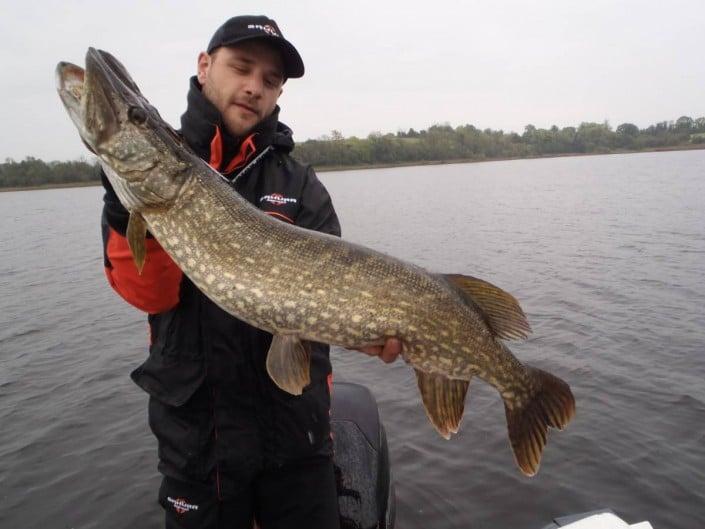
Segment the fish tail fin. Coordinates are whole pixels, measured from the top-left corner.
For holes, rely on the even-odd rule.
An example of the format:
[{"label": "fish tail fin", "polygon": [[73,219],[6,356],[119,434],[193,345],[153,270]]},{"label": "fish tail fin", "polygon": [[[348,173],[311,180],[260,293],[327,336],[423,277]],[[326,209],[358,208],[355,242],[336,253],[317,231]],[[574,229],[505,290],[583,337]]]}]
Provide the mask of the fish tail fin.
[{"label": "fish tail fin", "polygon": [[530,382],[531,389],[527,395],[528,399],[520,399],[513,395],[503,394],[509,437],[517,465],[526,476],[536,475],[539,467],[543,449],[547,441],[548,427],[564,429],[575,414],[575,401],[569,386],[562,380],[544,371],[530,367],[526,367]]}]

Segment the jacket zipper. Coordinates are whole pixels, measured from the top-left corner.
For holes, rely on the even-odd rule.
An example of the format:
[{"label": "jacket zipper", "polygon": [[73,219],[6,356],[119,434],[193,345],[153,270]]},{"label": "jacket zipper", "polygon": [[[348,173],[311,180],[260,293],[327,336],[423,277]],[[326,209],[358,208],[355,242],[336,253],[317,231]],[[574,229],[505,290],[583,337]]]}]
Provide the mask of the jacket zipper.
[{"label": "jacket zipper", "polygon": [[[218,500],[222,501],[219,464],[218,459],[218,433],[216,407],[217,390],[212,384],[209,375],[209,365],[208,361],[211,353],[211,346],[210,341],[204,336],[208,331],[201,326],[200,331],[201,335],[200,340],[204,357],[205,379],[205,383],[209,385],[212,401],[212,412],[214,435],[214,446],[215,470],[216,492]],[[199,307],[198,319],[202,320],[204,309],[204,301],[200,298]]]},{"label": "jacket zipper", "polygon": [[218,444],[218,432],[216,416],[216,397],[217,393],[216,389],[212,387],[213,414],[214,434],[214,451],[215,455],[216,485],[217,497],[219,501],[222,501],[221,487],[220,480],[220,473],[218,459],[218,452],[217,448]]},{"label": "jacket zipper", "polygon": [[218,173],[224,181],[230,185],[234,188],[236,183],[241,177],[243,175],[252,169],[262,158],[262,157],[272,149],[271,144],[262,150],[262,152],[255,157],[231,180],[219,172]]}]

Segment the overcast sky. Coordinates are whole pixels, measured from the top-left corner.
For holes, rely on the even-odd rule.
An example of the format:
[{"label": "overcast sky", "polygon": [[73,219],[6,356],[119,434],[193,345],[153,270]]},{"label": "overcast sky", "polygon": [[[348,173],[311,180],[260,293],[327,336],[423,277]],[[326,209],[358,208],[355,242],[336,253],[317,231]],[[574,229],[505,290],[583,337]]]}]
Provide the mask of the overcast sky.
[{"label": "overcast sky", "polygon": [[427,1],[236,1],[28,1],[0,0],[0,160],[33,156],[49,160],[75,159],[87,153],[54,91],[54,67],[61,59],[81,65],[89,45],[108,50],[124,63],[144,93],[166,119],[177,127],[185,105],[188,77],[195,72],[196,58],[220,23],[237,14],[265,14],[276,19],[283,33],[300,51],[306,66],[305,78],[287,82],[281,101],[281,119],[292,127],[297,141],[319,137],[337,128],[346,136],[366,137],[371,131],[392,132],[407,128],[424,129],[437,122],[522,132],[526,123],[541,127],[577,125],[582,121],[632,122],[641,127],[687,114],[694,118],[705,115],[705,0],[641,0]]}]

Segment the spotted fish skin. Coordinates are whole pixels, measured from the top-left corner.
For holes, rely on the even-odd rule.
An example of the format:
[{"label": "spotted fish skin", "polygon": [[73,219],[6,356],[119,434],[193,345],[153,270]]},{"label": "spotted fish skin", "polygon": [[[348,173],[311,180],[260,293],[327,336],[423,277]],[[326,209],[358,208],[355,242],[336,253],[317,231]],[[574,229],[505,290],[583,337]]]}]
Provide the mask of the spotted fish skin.
[{"label": "spotted fish skin", "polygon": [[352,348],[382,343],[386,337],[395,336],[404,342],[404,359],[423,370],[465,379],[475,375],[508,389],[514,387],[513,381],[518,364],[510,353],[506,353],[478,314],[447,285],[420,268],[338,238],[283,223],[263,214],[231,190],[228,185],[208,171],[203,175],[196,174],[174,205],[163,213],[143,213],[150,231],[193,282],[219,306],[251,324],[274,334],[296,334],[302,338]]},{"label": "spotted fish skin", "polygon": [[123,66],[111,54],[90,48],[86,56],[86,69],[63,62],[57,67],[58,91],[85,144],[97,155],[119,198],[131,214],[128,236],[138,270],[144,262],[144,238],[147,229],[200,290],[227,312],[274,335],[266,366],[273,380],[283,389],[298,395],[308,382],[308,341],[322,342],[351,349],[383,344],[388,337],[397,337],[403,344],[403,359],[414,368],[426,414],[441,436],[448,438],[458,431],[470,379],[477,377],[495,387],[503,399],[512,449],[520,470],[528,476],[537,472],[549,428],[564,429],[575,413],[575,401],[568,385],[553,375],[521,364],[501,340],[523,338],[531,332],[525,315],[514,298],[494,285],[469,276],[432,274],[416,266],[365,247],[272,219],[241,197],[215,171],[188,149],[145,99]]}]

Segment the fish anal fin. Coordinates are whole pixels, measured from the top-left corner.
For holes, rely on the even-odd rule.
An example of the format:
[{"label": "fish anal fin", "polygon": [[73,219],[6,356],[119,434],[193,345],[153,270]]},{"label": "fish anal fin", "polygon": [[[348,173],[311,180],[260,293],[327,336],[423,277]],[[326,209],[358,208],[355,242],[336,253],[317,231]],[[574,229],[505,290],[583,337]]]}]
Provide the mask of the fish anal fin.
[{"label": "fish anal fin", "polygon": [[469,385],[469,381],[463,380],[449,379],[443,375],[430,373],[415,369],[417,381],[423,404],[429,419],[440,435],[446,439],[450,439],[451,434],[457,433],[463,415],[465,400]]},{"label": "fish anal fin", "polygon": [[559,378],[539,369],[527,367],[527,371],[532,380],[530,385],[536,389],[520,406],[517,401],[507,399],[507,395],[515,396],[517,392],[511,392],[504,396],[509,438],[517,465],[526,476],[534,476],[538,471],[543,450],[547,441],[548,427],[563,430],[575,415],[575,401],[569,386]]},{"label": "fish anal fin", "polygon": [[527,319],[517,300],[510,294],[489,282],[469,276],[457,274],[444,274],[443,276],[451,285],[455,287],[461,296],[471,301],[481,310],[494,333],[501,339],[524,339],[532,332]]},{"label": "fish anal fin", "polygon": [[146,246],[145,241],[147,233],[147,225],[143,216],[139,213],[131,212],[129,218],[126,233],[128,244],[130,249],[139,274],[141,275],[144,265],[146,257]]},{"label": "fish anal fin", "polygon": [[304,387],[310,384],[310,348],[308,343],[301,341],[296,334],[279,334],[274,336],[266,360],[266,366],[269,376],[279,388],[293,395],[301,395]]}]

